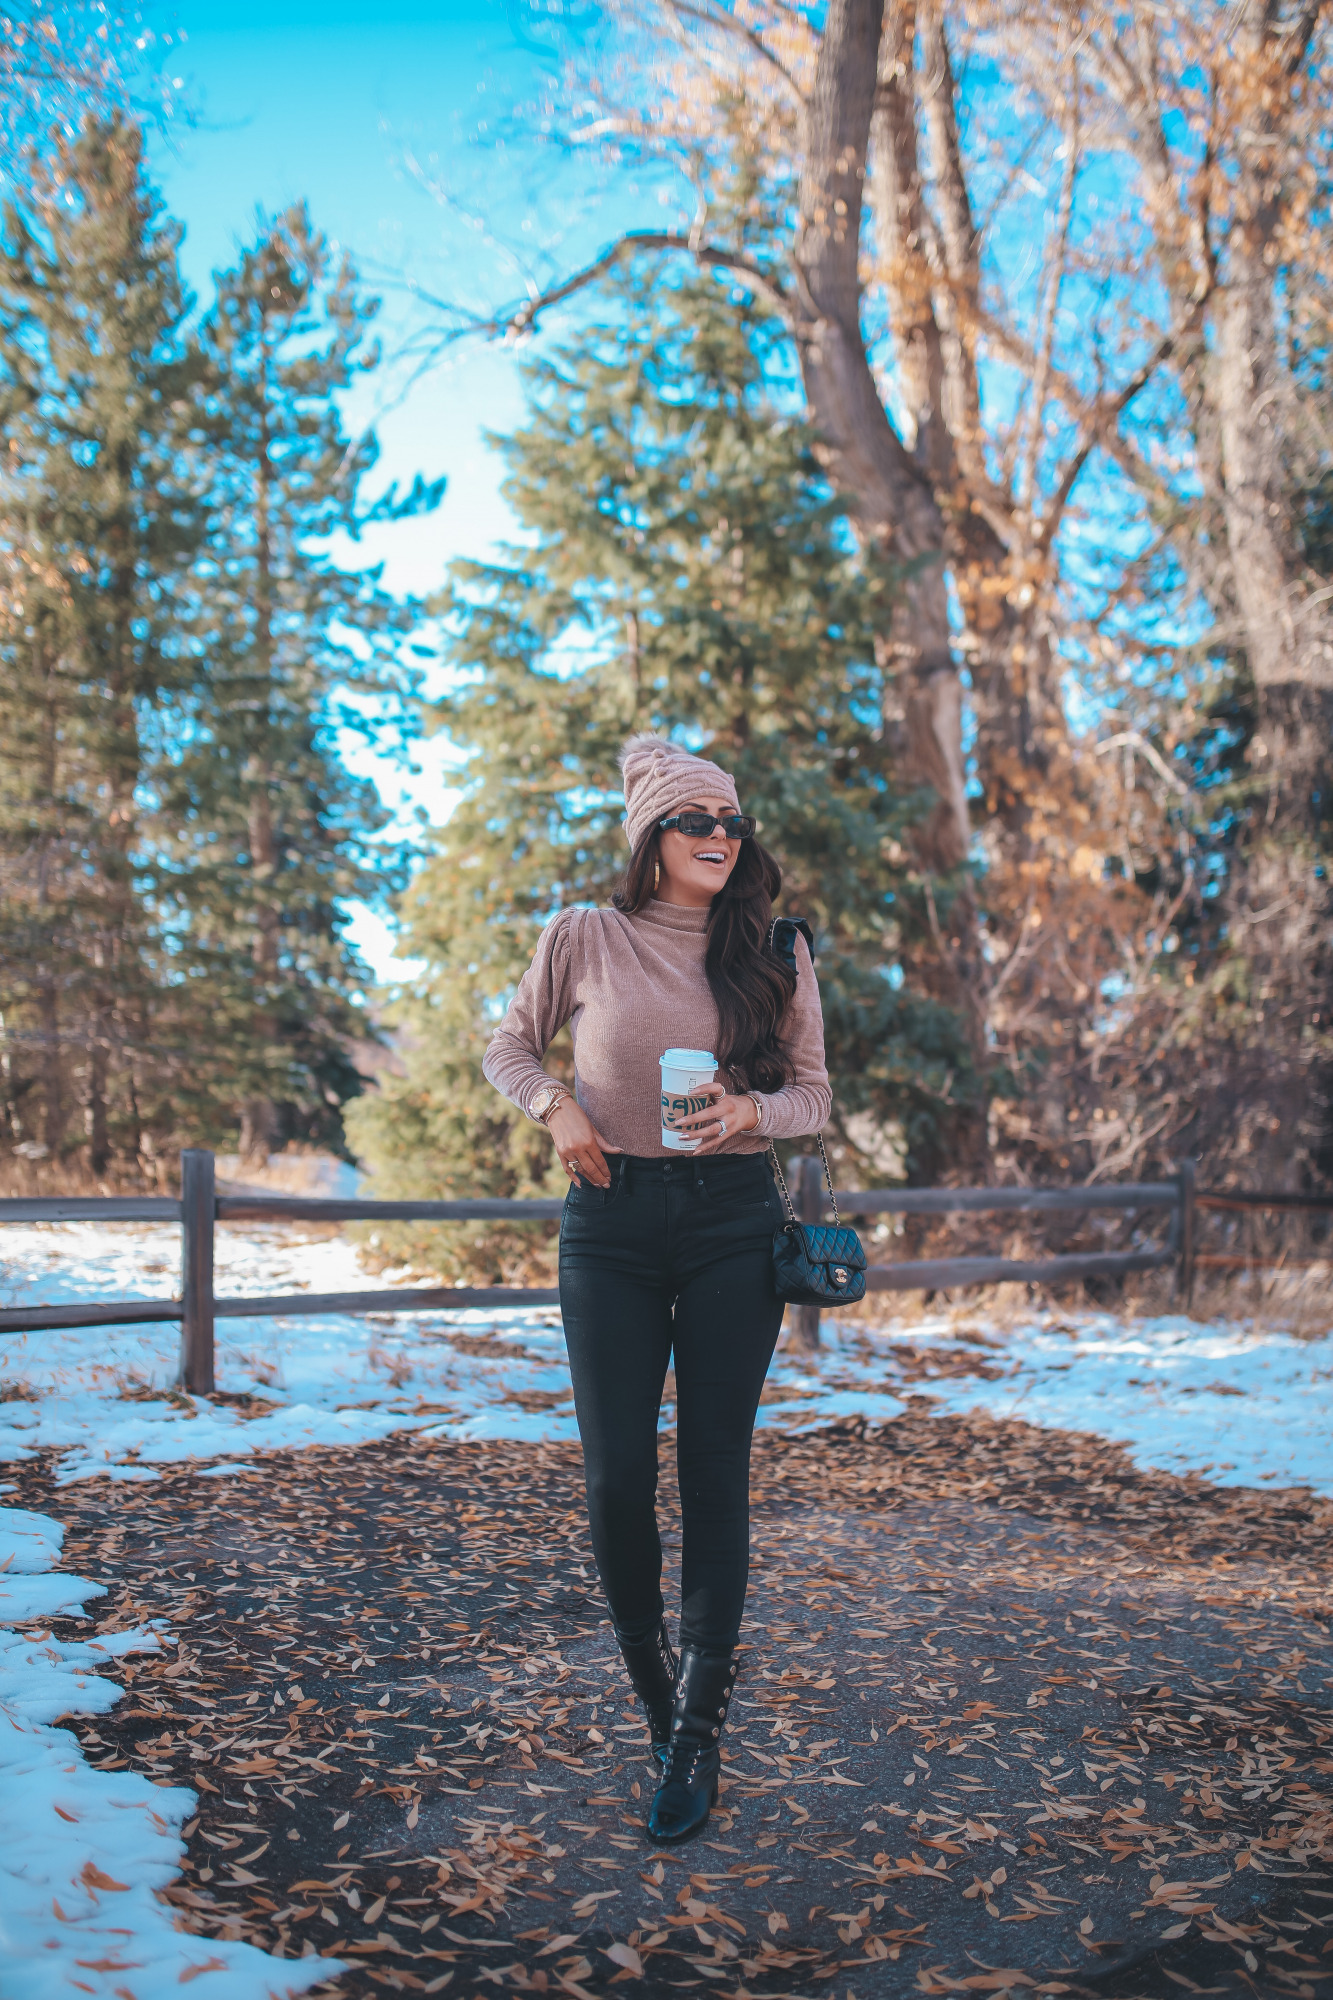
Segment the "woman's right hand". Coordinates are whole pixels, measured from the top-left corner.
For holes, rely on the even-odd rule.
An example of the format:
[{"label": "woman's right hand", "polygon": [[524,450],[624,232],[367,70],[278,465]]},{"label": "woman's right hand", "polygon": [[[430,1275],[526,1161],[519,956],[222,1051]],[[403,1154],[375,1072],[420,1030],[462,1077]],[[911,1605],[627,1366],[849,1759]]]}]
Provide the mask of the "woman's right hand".
[{"label": "woman's right hand", "polygon": [[578,1186],[585,1179],[596,1187],[610,1187],[610,1173],[604,1153],[608,1145],[573,1097],[565,1097],[546,1122],[562,1164],[573,1183]]}]

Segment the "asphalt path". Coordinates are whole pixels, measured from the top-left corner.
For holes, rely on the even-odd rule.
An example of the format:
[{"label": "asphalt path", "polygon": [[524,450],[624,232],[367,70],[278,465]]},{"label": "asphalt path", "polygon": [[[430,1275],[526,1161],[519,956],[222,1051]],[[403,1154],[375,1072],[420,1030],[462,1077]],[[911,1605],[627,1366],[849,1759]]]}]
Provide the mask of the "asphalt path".
[{"label": "asphalt path", "polygon": [[[196,1786],[201,1801],[174,1901],[181,1924],[203,1935],[240,1936],[284,1956],[329,1955],[350,1967],[320,1992],[585,1993],[868,1996],[981,1992],[1177,1996],[1184,1992],[1322,1995],[1333,1967],[1333,1732],[1329,1502],[1137,1474],[1113,1446],[1024,1425],[932,1419],[924,1406],[880,1429],[760,1437],[755,1454],[751,1597],[720,1806],[703,1838],[681,1849],[655,1849],[641,1831],[652,1783],[644,1730],[615,1657],[586,1542],[576,1447],[429,1442],[403,1435],[353,1450],[277,1455],[222,1479],[169,1467],[158,1482],[54,1486],[49,1460],[21,1467],[15,1500],[66,1522],[65,1564],[111,1583],[99,1629],[165,1617],[174,1643],[163,1659],[117,1665],[128,1696],[110,1716],[71,1721],[93,1762]],[[663,1508],[675,1562],[669,1441],[663,1451]]]}]

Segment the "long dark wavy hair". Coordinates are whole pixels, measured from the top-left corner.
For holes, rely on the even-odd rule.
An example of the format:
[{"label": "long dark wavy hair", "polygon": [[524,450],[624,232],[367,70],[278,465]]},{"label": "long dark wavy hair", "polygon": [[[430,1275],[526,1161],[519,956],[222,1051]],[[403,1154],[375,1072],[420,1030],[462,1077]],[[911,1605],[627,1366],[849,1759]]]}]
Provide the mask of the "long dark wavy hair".
[{"label": "long dark wavy hair", "polygon": [[[718,1065],[741,1087],[773,1092],[792,1080],[793,1071],[779,1037],[796,985],[795,974],[766,948],[773,901],[781,888],[782,874],[776,858],[754,838],[742,842],[739,857],[724,887],[715,895],[708,913],[705,973],[719,1013]],[[652,898],[662,830],[654,826],[640,843],[611,899],[624,914],[634,914]]]}]

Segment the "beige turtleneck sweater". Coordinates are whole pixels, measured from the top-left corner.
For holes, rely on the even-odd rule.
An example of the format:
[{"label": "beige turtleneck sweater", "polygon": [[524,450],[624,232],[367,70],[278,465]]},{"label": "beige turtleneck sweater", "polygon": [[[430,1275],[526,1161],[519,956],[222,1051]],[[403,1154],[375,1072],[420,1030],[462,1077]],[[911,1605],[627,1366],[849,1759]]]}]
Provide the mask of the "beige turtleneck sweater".
[{"label": "beige turtleneck sweater", "polygon": [[[495,1087],[530,1116],[533,1097],[550,1080],[541,1059],[561,1028],[569,1022],[574,1043],[576,1098],[610,1149],[640,1157],[676,1157],[661,1145],[659,1057],[669,1047],[716,1048],[718,1013],[704,973],[706,912],[653,900],[631,917],[611,908],[567,910],[550,923],[483,1060],[483,1073]],[[821,1130],[829,1116],[831,1097],[824,1059],[822,1011],[813,967],[804,939],[796,935],[798,978],[783,1037],[795,1076],[790,1084],[773,1093],[750,1092],[760,1107],[759,1127],[725,1139],[720,1151],[742,1154],[762,1152],[771,1141]]]}]

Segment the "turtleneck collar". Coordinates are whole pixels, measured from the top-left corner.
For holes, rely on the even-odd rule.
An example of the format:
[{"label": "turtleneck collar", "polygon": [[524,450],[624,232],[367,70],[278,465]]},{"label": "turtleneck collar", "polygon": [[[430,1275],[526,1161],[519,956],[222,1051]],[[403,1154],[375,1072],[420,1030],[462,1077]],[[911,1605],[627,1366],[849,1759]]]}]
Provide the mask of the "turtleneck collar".
[{"label": "turtleneck collar", "polygon": [[648,923],[653,926],[688,934],[701,935],[706,932],[709,913],[707,906],[697,908],[670,904],[654,898],[633,914],[632,921]]}]

